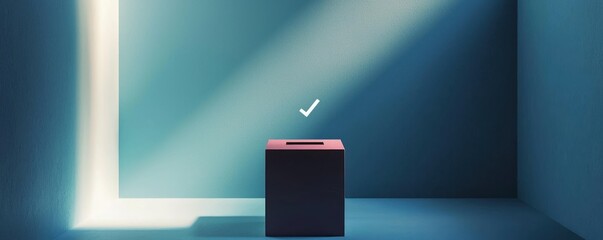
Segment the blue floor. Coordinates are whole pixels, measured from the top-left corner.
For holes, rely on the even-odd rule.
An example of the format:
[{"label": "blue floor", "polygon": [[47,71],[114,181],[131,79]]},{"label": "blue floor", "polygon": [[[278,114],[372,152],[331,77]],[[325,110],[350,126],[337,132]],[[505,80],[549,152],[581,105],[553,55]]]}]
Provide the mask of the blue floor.
[{"label": "blue floor", "polygon": [[[507,239],[582,239],[556,222],[516,199],[346,199],[346,234],[345,239]],[[57,240],[97,240],[146,239],[150,240],[177,239],[260,239],[264,238],[264,222],[262,217],[200,217],[190,228],[166,230],[72,230],[60,236]],[[324,237],[315,239],[338,239],[344,237]]]}]

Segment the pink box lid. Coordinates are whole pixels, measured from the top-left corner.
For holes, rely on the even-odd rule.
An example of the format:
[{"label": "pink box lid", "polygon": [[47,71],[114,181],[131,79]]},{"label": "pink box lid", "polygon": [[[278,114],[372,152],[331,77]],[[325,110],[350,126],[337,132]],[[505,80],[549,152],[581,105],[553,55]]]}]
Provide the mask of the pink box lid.
[{"label": "pink box lid", "polygon": [[266,150],[344,150],[343,142],[339,139],[269,139],[269,140],[266,146]]}]

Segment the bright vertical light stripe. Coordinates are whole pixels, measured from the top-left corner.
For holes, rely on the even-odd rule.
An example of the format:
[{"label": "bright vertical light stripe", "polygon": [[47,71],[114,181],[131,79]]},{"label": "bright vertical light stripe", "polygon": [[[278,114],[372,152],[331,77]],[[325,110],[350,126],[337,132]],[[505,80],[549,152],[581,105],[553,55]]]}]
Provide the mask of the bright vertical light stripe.
[{"label": "bright vertical light stripe", "polygon": [[76,224],[103,211],[111,200],[117,198],[118,170],[118,148],[117,144],[118,134],[118,71],[119,64],[118,45],[119,30],[118,11],[118,0],[80,0],[79,4],[80,62],[79,125],[79,159],[78,163]]},{"label": "bright vertical light stripe", "polygon": [[[79,94],[77,198],[74,228],[155,228],[188,227],[198,216],[258,216],[264,213],[264,199],[119,199],[118,165],[119,61],[119,0],[79,0]],[[283,41],[276,44],[253,63],[234,75],[237,83],[227,90],[209,108],[198,111],[211,113],[215,116],[231,116],[221,103],[240,102],[242,107],[256,106],[259,102],[247,101],[250,93],[266,91],[265,87],[284,76],[296,75],[300,80],[313,80],[312,89],[335,87],[346,89],[357,87],[360,83],[343,81],[349,73],[363,74],[356,69],[367,69],[366,64],[375,65],[385,58],[394,45],[410,41],[424,26],[427,20],[434,18],[451,0],[417,1],[402,2],[348,1],[328,1],[321,5],[288,33],[284,36]],[[355,24],[365,24],[354,19],[355,14],[368,14],[367,19],[386,22],[359,31],[346,28]],[[294,74],[268,70],[275,68],[275,64],[299,64],[300,68]],[[323,32],[345,30],[343,39],[325,39],[315,38]],[[327,50],[325,42],[342,45],[336,51],[339,55],[318,56]],[[345,45],[351,43],[348,38],[360,38],[362,45],[353,51],[346,50]],[[330,60],[341,58],[354,58],[351,64],[343,66]],[[310,50],[290,48],[300,44],[308,44]],[[290,95],[301,98],[300,93],[288,93],[282,92],[281,96]],[[274,114],[269,107],[262,110],[264,114]],[[307,72],[315,67],[323,70]],[[213,117],[210,123],[221,119]],[[299,115],[294,108],[293,115]],[[253,127],[246,130],[252,133]],[[258,104],[276,104],[270,102]],[[329,84],[323,82],[330,79]]]}]

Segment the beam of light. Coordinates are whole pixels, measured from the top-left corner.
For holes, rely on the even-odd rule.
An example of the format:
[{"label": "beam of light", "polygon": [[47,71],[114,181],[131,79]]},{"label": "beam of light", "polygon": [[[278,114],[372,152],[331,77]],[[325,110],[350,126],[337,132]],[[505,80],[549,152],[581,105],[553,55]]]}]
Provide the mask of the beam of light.
[{"label": "beam of light", "polygon": [[[287,130],[288,122],[299,116],[297,104],[308,101],[307,92],[321,96],[323,111],[328,111],[327,101],[335,103],[353,89],[361,85],[359,76],[365,73],[384,60],[393,46],[410,40],[452,0],[416,1],[332,1],[324,2],[282,36],[234,76],[234,84],[222,90],[208,107],[198,110],[196,115],[176,133],[164,149],[160,149],[147,169],[143,169],[137,179],[147,179],[154,169],[174,165],[161,159],[182,150],[195,155],[195,149],[180,149],[178,142],[189,139],[198,140],[198,136],[220,136],[216,144],[244,145],[246,141],[258,141],[259,129],[266,128],[284,129],[281,133],[294,135],[305,128]],[[77,199],[74,227],[86,229],[97,228],[173,228],[190,226],[198,216],[260,216],[264,214],[264,199],[120,199],[118,185],[118,132],[119,0],[79,0],[80,45],[79,76],[79,106],[77,186]],[[246,118],[245,124],[224,133],[213,127],[224,124],[224,119]],[[274,110],[290,107],[278,99],[288,99],[296,105],[291,115],[284,116]],[[239,170],[233,173],[218,173],[214,176],[227,183],[229,176],[240,174],[247,166],[233,167]],[[231,162],[242,153],[228,152],[220,152],[220,158]],[[276,120],[269,122],[261,122],[258,116],[268,116]],[[325,116],[313,112],[316,125]],[[288,85],[288,91],[275,91],[274,87]],[[175,164],[186,166],[191,159],[184,159]],[[258,94],[270,95],[270,98],[250,98]],[[183,188],[198,187],[194,184],[184,184]],[[224,142],[229,139],[241,139],[234,143]],[[250,148],[241,150],[243,154],[252,151]],[[335,38],[332,32],[339,32]],[[285,67],[291,65],[298,66],[294,68]],[[260,144],[264,144],[265,139],[261,139]]]},{"label": "beam of light", "polygon": [[117,183],[117,146],[115,141],[117,137],[118,111],[116,107],[118,103],[118,92],[117,85],[118,77],[117,39],[118,35],[117,0],[106,1],[82,0],[78,2],[79,38],[79,110],[77,185],[77,196],[75,222],[77,224],[103,211],[117,193],[115,187]]},{"label": "beam of light", "polygon": [[[121,182],[126,192],[136,192],[136,196],[217,196],[240,197],[261,196],[263,185],[263,146],[268,138],[305,138],[305,131],[321,124],[345,97],[363,84],[364,76],[388,60],[393,49],[409,43],[427,27],[451,1],[396,1],[324,1],[311,8],[268,43],[266,47],[235,72],[224,87],[217,90],[210,102],[203,104],[168,137],[162,146],[150,150],[150,157],[145,160]],[[311,117],[305,119],[296,111],[316,98],[321,98],[321,104]]]}]

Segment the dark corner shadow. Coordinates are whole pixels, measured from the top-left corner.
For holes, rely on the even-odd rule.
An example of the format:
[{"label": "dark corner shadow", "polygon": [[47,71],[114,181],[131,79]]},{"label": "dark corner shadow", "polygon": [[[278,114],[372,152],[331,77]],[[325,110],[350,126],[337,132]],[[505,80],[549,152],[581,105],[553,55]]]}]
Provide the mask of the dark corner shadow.
[{"label": "dark corner shadow", "polygon": [[265,218],[262,216],[204,216],[198,218],[193,224],[190,229],[193,236],[200,237],[265,237]]}]

